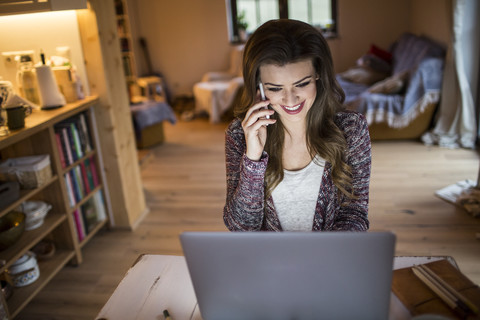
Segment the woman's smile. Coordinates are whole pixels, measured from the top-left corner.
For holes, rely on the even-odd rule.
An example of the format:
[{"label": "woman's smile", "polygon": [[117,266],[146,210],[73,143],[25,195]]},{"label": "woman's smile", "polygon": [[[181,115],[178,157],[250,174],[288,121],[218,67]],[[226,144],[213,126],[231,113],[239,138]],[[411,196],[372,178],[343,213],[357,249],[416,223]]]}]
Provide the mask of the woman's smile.
[{"label": "woman's smile", "polygon": [[281,105],[281,106],[285,111],[287,113],[292,115],[301,112],[305,104],[305,101],[304,101],[301,103],[296,105],[289,107],[291,106]]}]

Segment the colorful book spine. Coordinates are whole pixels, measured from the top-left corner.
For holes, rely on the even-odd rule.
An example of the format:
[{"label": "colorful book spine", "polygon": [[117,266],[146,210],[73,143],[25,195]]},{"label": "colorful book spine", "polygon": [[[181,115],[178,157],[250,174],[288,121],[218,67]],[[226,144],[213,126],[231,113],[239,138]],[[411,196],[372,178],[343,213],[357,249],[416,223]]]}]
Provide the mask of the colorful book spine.
[{"label": "colorful book spine", "polygon": [[77,154],[77,159],[81,159],[83,156],[82,146],[81,143],[78,130],[76,124],[73,122],[71,122],[70,125],[70,129],[72,134],[74,146],[75,146],[75,150]]},{"label": "colorful book spine", "polygon": [[97,219],[97,214],[96,209],[93,202],[93,198],[90,198],[89,200],[84,203],[81,207],[81,212],[85,228],[85,231],[87,235],[94,229],[98,222]]},{"label": "colorful book spine", "polygon": [[65,168],[66,166],[66,162],[65,158],[64,149],[62,146],[61,137],[59,132],[55,132],[55,136],[57,148],[59,155],[62,168]]},{"label": "colorful book spine", "polygon": [[83,241],[86,235],[83,220],[79,211],[79,209],[77,209],[73,212],[75,224],[76,226],[77,234],[79,242]]},{"label": "colorful book spine", "polygon": [[72,184],[72,188],[75,198],[75,203],[78,203],[83,197],[80,190],[81,187],[79,186],[76,178],[75,177],[74,170],[70,170],[67,174],[68,174],[71,180]]},{"label": "colorful book spine", "polygon": [[63,139],[62,140],[62,144],[64,147],[66,152],[67,158],[66,157],[67,161],[66,164],[69,165],[71,165],[74,161],[73,157],[72,152],[69,141],[67,129],[65,128],[61,128],[60,130],[62,134]]},{"label": "colorful book spine", "polygon": [[88,159],[86,159],[85,162],[81,162],[80,165],[80,169],[82,177],[83,184],[86,194],[89,194],[91,191],[90,184],[88,180],[85,163]]},{"label": "colorful book spine", "polygon": [[92,156],[90,159],[90,164],[92,176],[94,183],[95,186],[98,186],[99,184],[99,178],[97,173],[98,173],[97,171],[94,157]]},{"label": "colorful book spine", "polygon": [[80,194],[82,200],[87,194],[83,181],[83,179],[80,167],[79,164],[72,169],[74,173],[74,176],[79,187]]},{"label": "colorful book spine", "polygon": [[95,193],[93,197],[96,211],[97,217],[97,221],[100,222],[105,220],[106,218],[106,213],[104,201],[102,191],[99,191]]},{"label": "colorful book spine", "polygon": [[82,113],[79,115],[81,131],[84,133],[86,139],[85,140],[85,152],[89,152],[94,149],[93,148],[91,138],[89,131],[89,128],[87,119],[87,115],[86,113]]},{"label": "colorful book spine", "polygon": [[93,179],[92,170],[90,160],[91,159],[87,158],[84,163],[86,171],[88,183],[90,188],[90,190],[94,190],[96,186]]},{"label": "colorful book spine", "polygon": [[70,126],[69,125],[65,125],[64,128],[67,134],[67,138],[66,143],[70,148],[73,161],[72,163],[78,160],[79,159],[77,149],[76,151],[76,147],[72,130]]},{"label": "colorful book spine", "polygon": [[76,203],[75,197],[70,176],[69,174],[65,174],[64,177],[66,187],[67,191],[68,200],[69,200],[70,207],[74,207]]}]

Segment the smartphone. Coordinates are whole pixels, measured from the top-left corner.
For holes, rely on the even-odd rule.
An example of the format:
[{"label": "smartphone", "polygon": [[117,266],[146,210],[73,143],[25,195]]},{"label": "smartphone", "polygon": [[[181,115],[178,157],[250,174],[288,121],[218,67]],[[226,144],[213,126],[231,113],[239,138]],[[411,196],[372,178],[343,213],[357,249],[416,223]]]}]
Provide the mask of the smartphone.
[{"label": "smartphone", "polygon": [[[261,96],[262,101],[263,101],[267,100],[265,94],[264,90],[263,85],[260,81],[259,83],[259,88]],[[270,119],[270,116],[268,115],[267,114],[266,119]],[[267,108],[268,110],[268,107]]]}]

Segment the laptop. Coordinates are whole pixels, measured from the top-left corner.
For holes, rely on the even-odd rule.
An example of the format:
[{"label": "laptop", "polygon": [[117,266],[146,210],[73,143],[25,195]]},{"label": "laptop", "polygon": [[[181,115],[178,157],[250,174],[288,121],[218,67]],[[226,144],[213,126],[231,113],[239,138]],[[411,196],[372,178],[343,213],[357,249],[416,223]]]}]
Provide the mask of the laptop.
[{"label": "laptop", "polygon": [[389,232],[185,232],[180,235],[181,242],[202,318],[206,320],[229,319],[273,319],[277,320],[286,319],[388,319],[395,243],[395,235]]}]

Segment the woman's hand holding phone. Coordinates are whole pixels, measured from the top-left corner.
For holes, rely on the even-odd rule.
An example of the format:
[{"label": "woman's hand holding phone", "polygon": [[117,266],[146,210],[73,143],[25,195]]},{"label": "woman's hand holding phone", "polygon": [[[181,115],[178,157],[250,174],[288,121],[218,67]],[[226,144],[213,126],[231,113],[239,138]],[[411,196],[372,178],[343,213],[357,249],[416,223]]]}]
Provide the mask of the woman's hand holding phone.
[{"label": "woman's hand holding phone", "polygon": [[260,84],[260,89],[261,101],[259,101],[250,107],[246,114],[244,119],[242,122],[242,127],[244,131],[247,146],[246,151],[246,156],[253,161],[258,161],[260,158],[264,149],[267,136],[267,125],[276,123],[276,120],[269,117],[274,114],[274,110],[268,108],[269,103],[264,94],[263,89]]}]

